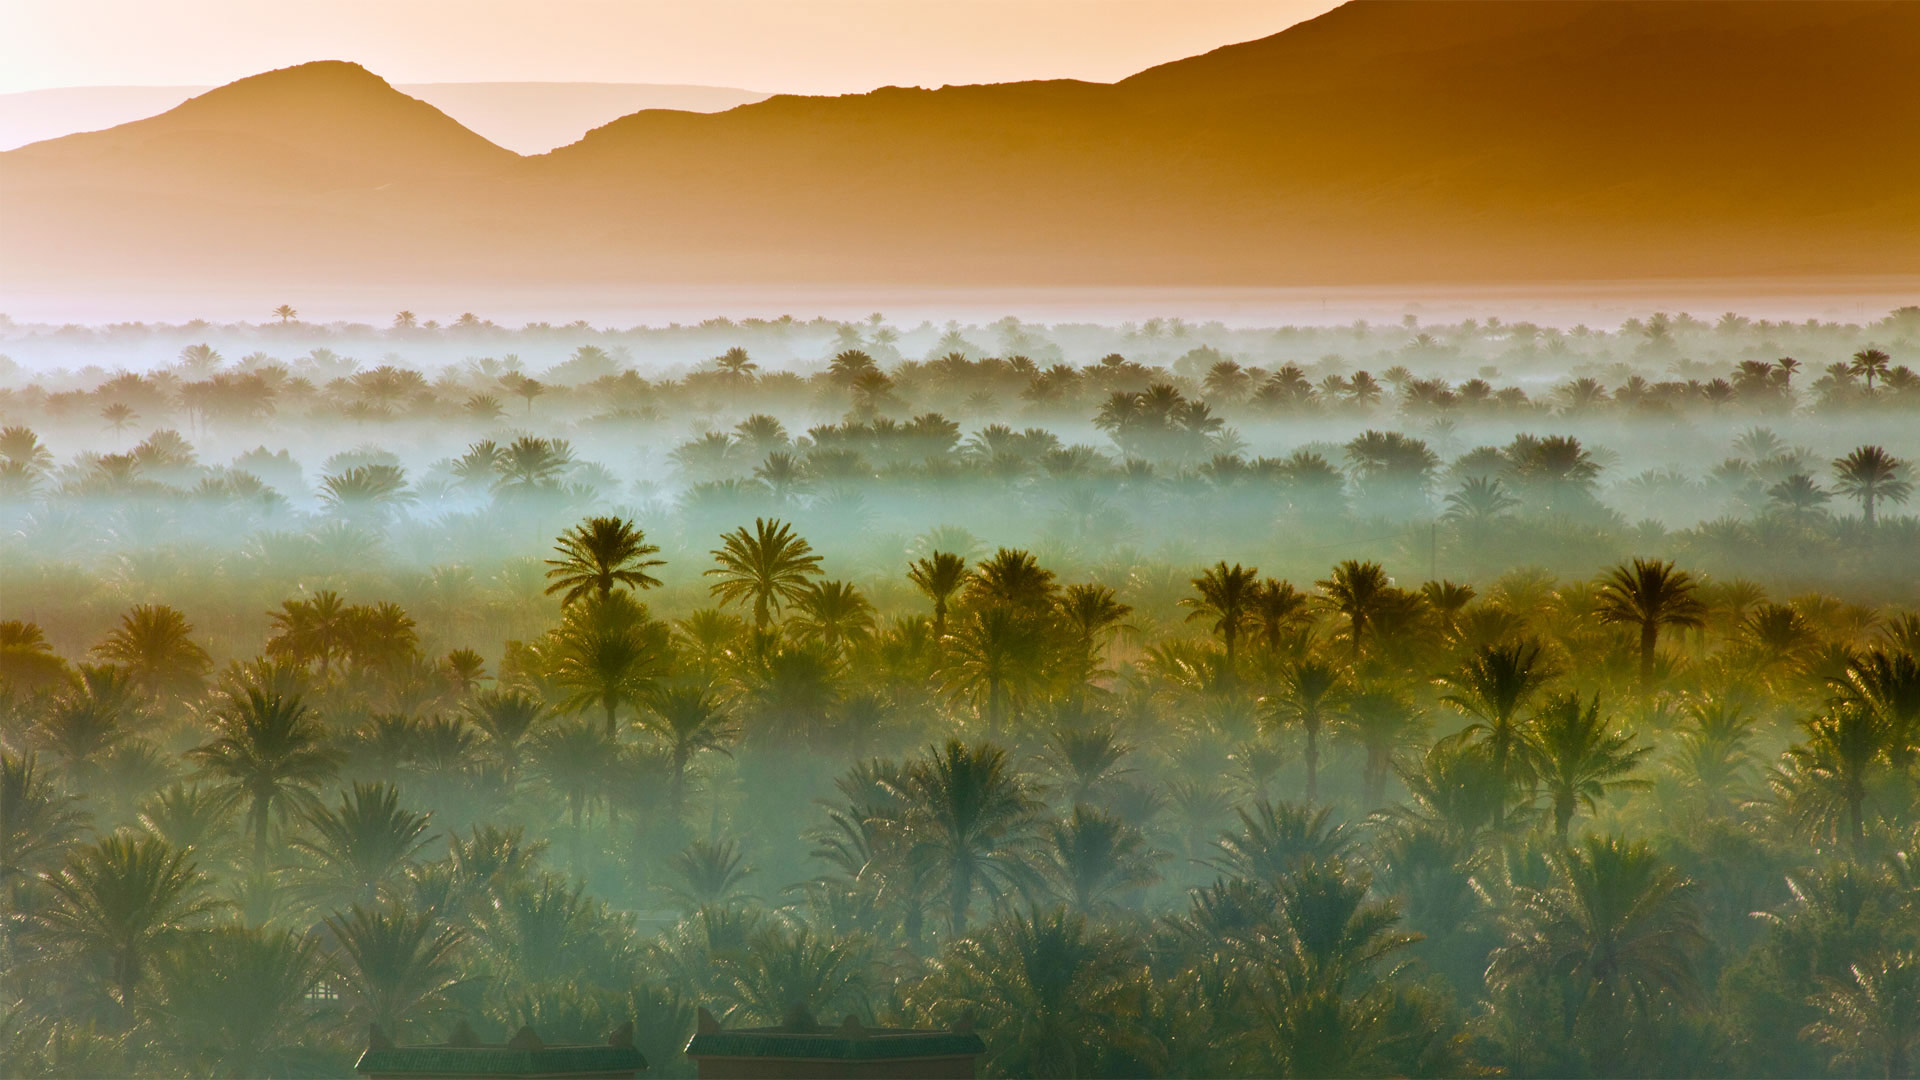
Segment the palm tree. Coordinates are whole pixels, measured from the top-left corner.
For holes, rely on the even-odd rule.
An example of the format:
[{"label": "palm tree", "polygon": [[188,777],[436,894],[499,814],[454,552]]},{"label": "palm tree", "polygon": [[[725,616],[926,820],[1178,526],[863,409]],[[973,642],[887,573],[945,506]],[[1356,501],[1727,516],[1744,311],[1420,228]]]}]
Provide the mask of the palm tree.
[{"label": "palm tree", "polygon": [[1274,921],[1278,932],[1259,940],[1261,961],[1252,972],[1252,1010],[1258,1018],[1276,1076],[1321,1077],[1378,1074],[1388,1006],[1392,999],[1391,970],[1380,970],[1391,958],[1418,938],[1397,929],[1401,915],[1394,901],[1371,899],[1368,876],[1349,873],[1339,862],[1312,862],[1278,883]]},{"label": "palm tree", "polygon": [[1061,901],[1074,912],[1091,916],[1113,904],[1115,895],[1146,887],[1160,878],[1154,867],[1155,858],[1142,831],[1117,817],[1083,804],[1076,804],[1069,818],[1047,825],[1042,853],[1043,867]]},{"label": "palm tree", "polygon": [[944,637],[950,601],[966,583],[968,576],[966,560],[958,554],[936,550],[929,556],[915,561],[909,568],[908,578],[933,604],[933,628],[936,639]]},{"label": "palm tree", "polygon": [[905,802],[911,861],[924,866],[946,893],[949,930],[955,938],[966,935],[970,908],[977,892],[991,899],[1027,882],[1032,873],[1025,856],[1032,839],[1037,805],[1014,771],[1005,751],[986,742],[969,747],[955,738],[909,765],[898,794]]},{"label": "palm tree", "polygon": [[126,427],[137,420],[139,415],[133,407],[124,402],[115,401],[103,406],[99,415],[112,427],[117,438],[123,434]]},{"label": "palm tree", "polygon": [[1322,603],[1331,610],[1347,619],[1352,655],[1357,660],[1363,635],[1374,617],[1388,601],[1391,586],[1383,568],[1379,563],[1345,560],[1336,566],[1331,577],[1315,582],[1322,592]]},{"label": "palm tree", "polygon": [[1342,672],[1324,660],[1310,659],[1291,665],[1283,671],[1276,693],[1262,700],[1271,724],[1299,725],[1305,733],[1306,799],[1309,804],[1318,803],[1319,738],[1327,720],[1337,709],[1342,687]]},{"label": "palm tree", "polygon": [[646,542],[645,533],[620,517],[591,517],[560,536],[555,549],[563,558],[545,560],[549,568],[546,576],[552,581],[545,593],[563,592],[563,607],[592,594],[606,600],[617,584],[635,589],[658,587],[662,582],[645,572],[650,568],[665,565],[663,560],[646,558],[659,552],[659,547]]},{"label": "palm tree", "polygon": [[725,746],[738,734],[738,726],[725,703],[712,687],[693,683],[669,683],[657,687],[648,699],[648,710],[641,723],[663,740],[670,754],[670,782],[668,802],[673,822],[684,820],[685,783],[689,765],[697,754],[711,749],[726,754]]},{"label": "palm tree", "polygon": [[269,824],[276,816],[284,822],[294,810],[305,811],[318,806],[314,791],[333,774],[338,757],[326,744],[326,733],[298,698],[250,687],[216,716],[216,739],[188,753],[215,779],[231,804],[246,806],[246,818],[253,842],[253,871],[262,880],[267,872]]},{"label": "palm tree", "polygon": [[1884,378],[1888,373],[1891,362],[1891,356],[1883,350],[1871,347],[1856,352],[1847,366],[1847,371],[1856,376],[1863,376],[1867,385],[1867,392],[1870,396],[1874,390],[1873,382],[1876,377]]},{"label": "palm tree", "polygon": [[969,611],[948,636],[949,658],[945,675],[949,694],[972,703],[986,722],[990,733],[998,733],[1009,712],[1020,708],[1044,684],[1051,636],[1045,624],[1035,617],[1010,606],[996,605]]},{"label": "palm tree", "polygon": [[339,910],[351,905],[372,906],[384,898],[393,884],[433,836],[427,832],[429,815],[401,808],[398,790],[390,784],[355,782],[342,796],[337,808],[321,808],[306,815],[312,837],[296,837],[290,846],[313,860],[302,872],[299,890],[321,910]]},{"label": "palm tree", "polygon": [[1831,1066],[1836,1073],[1853,1070],[1890,1080],[1910,1076],[1913,1062],[1920,1056],[1920,956],[1909,950],[1850,966],[1848,980],[1832,980],[1811,1000],[1820,1017],[1802,1033],[1828,1046],[1833,1052]]},{"label": "palm tree", "polygon": [[742,950],[721,956],[720,993],[735,1004],[730,1013],[750,1021],[804,1028],[816,1014],[871,1014],[868,985],[872,962],[871,947],[863,936],[825,937],[805,926],[773,918],[751,933]]},{"label": "palm tree", "polygon": [[87,824],[87,814],[77,808],[80,798],[62,793],[40,769],[34,753],[18,755],[9,750],[0,750],[0,888],[10,892],[14,887],[59,863],[65,850],[81,835]]},{"label": "palm tree", "polygon": [[201,896],[206,879],[182,852],[177,852],[155,837],[114,834],[74,851],[61,871],[45,878],[54,900],[40,918],[52,940],[80,956],[106,960],[124,1024],[132,1025],[134,1001],[149,955],[161,942],[214,909],[214,902]]},{"label": "palm tree", "polygon": [[332,659],[345,649],[349,636],[351,620],[350,609],[340,595],[332,590],[319,590],[310,599],[283,601],[280,611],[270,613],[275,633],[267,640],[266,651],[269,656],[284,657],[301,664],[317,659],[321,680],[327,679]]},{"label": "palm tree", "polygon": [[679,883],[666,889],[690,911],[726,905],[745,896],[742,887],[746,879],[756,873],[755,869],[747,864],[735,841],[730,838],[711,840],[697,838],[669,860],[669,868],[679,877]]},{"label": "palm tree", "polygon": [[803,596],[808,577],[820,575],[820,557],[812,553],[811,545],[780,520],[757,519],[752,534],[744,526],[722,537],[723,546],[711,552],[719,565],[704,574],[719,578],[709,590],[724,604],[752,603],[756,629],[765,630],[771,613]]},{"label": "palm tree", "polygon": [[1707,941],[1689,883],[1643,842],[1598,835],[1548,855],[1553,877],[1545,888],[1521,888],[1511,920],[1508,941],[1490,956],[1487,983],[1501,989],[1528,987],[1541,977],[1564,979],[1564,1033],[1570,1037],[1581,1020],[1591,1017],[1599,1038],[1617,1038],[1631,1008],[1643,1017],[1662,1002],[1692,1003],[1699,991],[1694,962]]},{"label": "palm tree", "polygon": [[1061,726],[1050,735],[1041,757],[1042,767],[1052,780],[1051,790],[1068,806],[1096,801],[1132,770],[1119,766],[1133,751],[1133,745],[1120,740],[1112,724],[1096,724],[1087,727]]},{"label": "palm tree", "polygon": [[1144,1026],[1142,971],[1128,942],[1117,932],[1064,909],[1012,915],[992,925],[981,936],[953,942],[932,975],[909,993],[909,1004],[937,1024],[954,1026],[967,1019],[988,1042],[984,1070],[994,1075],[1066,1077],[1108,1074],[1102,1068],[1110,1060],[1152,1061],[1160,1051]]},{"label": "palm tree", "polygon": [[852,583],[841,581],[808,582],[795,605],[791,628],[799,640],[819,643],[837,656],[849,645],[865,641],[871,637],[874,629],[874,607]]},{"label": "palm tree", "polygon": [[1237,879],[1275,886],[1311,863],[1339,860],[1351,853],[1357,840],[1349,827],[1332,821],[1332,807],[1260,800],[1251,807],[1236,809],[1241,827],[1221,835],[1214,845],[1221,854],[1211,865]]},{"label": "palm tree", "polygon": [[396,1035],[404,1022],[439,1007],[460,981],[456,955],[465,937],[457,927],[439,925],[434,912],[425,909],[411,913],[396,904],[368,909],[356,904],[343,914],[324,921],[338,948],[331,965],[344,986],[351,1018]]},{"label": "palm tree", "polygon": [[1268,577],[1261,585],[1251,600],[1249,616],[1259,629],[1262,642],[1270,655],[1277,655],[1287,631],[1307,618],[1309,596],[1300,592],[1289,582]]},{"label": "palm tree", "polygon": [[535,737],[530,755],[534,770],[550,789],[561,795],[566,806],[570,825],[570,862],[576,877],[583,872],[584,840],[584,815],[587,805],[603,791],[619,750],[612,736],[588,722],[553,726]]},{"label": "palm tree", "polygon": [[285,304],[281,304],[273,309],[271,313],[282,321],[283,325],[297,317],[297,312],[291,305]]},{"label": "palm tree", "polygon": [[1524,773],[1523,756],[1526,736],[1518,719],[1519,710],[1557,674],[1542,657],[1542,648],[1537,642],[1523,641],[1484,646],[1456,672],[1439,680],[1450,689],[1441,699],[1476,719],[1455,738],[1483,737],[1489,748],[1494,777],[1500,792],[1493,819],[1496,828],[1504,824],[1506,800]]},{"label": "palm tree", "polygon": [[154,1010],[166,1030],[170,1049],[200,1074],[227,1076],[291,1076],[321,1031],[321,1008],[312,996],[319,974],[319,938],[286,930],[252,929],[228,924],[194,936],[184,947],[161,954],[156,965],[157,1003]]},{"label": "palm tree", "polygon": [[1842,702],[1836,708],[1803,721],[1804,741],[1789,748],[1781,765],[1775,768],[1768,780],[1778,809],[1789,822],[1803,830],[1832,837],[1844,834],[1856,855],[1865,840],[1865,804],[1873,782],[1889,747],[1891,730],[1879,713],[1860,703]]},{"label": "palm tree", "polygon": [[1580,803],[1593,810],[1598,800],[1613,791],[1649,788],[1649,782],[1628,776],[1651,750],[1650,746],[1633,747],[1634,732],[1615,732],[1601,716],[1597,694],[1584,709],[1578,694],[1568,694],[1552,700],[1536,714],[1529,733],[1530,751],[1535,761],[1533,771],[1552,801],[1555,837],[1565,845],[1570,823]]},{"label": "palm tree", "polygon": [[1385,796],[1385,789],[1400,754],[1411,747],[1424,744],[1423,737],[1429,723],[1404,695],[1386,689],[1373,688],[1346,695],[1339,715],[1339,735],[1359,746],[1364,755],[1362,774],[1363,806],[1370,809],[1381,806]]},{"label": "palm tree", "polygon": [[520,748],[523,741],[543,719],[544,708],[538,699],[524,690],[493,688],[476,693],[463,705],[462,716],[485,736],[487,746],[509,774],[518,768],[521,753]]},{"label": "palm tree", "polygon": [[1209,620],[1212,631],[1222,638],[1226,656],[1226,669],[1230,676],[1235,671],[1236,645],[1240,633],[1252,614],[1261,586],[1257,568],[1243,568],[1238,562],[1231,567],[1222,561],[1190,581],[1198,596],[1182,599],[1181,605],[1192,609],[1187,621]]},{"label": "palm tree", "polygon": [[1912,483],[1902,476],[1906,463],[1877,445],[1863,445],[1833,463],[1838,491],[1861,502],[1864,524],[1870,528],[1876,524],[1876,505],[1883,500],[1897,504],[1906,502],[1913,492]]},{"label": "palm tree", "polygon": [[606,734],[610,740],[617,731],[617,712],[622,704],[637,704],[666,668],[670,646],[667,627],[647,617],[646,610],[626,593],[613,593],[566,609],[561,626],[551,633],[552,679],[567,692],[560,707],[573,710],[597,707],[603,712]]},{"label": "palm tree", "polygon": [[1100,671],[1100,652],[1103,637],[1122,623],[1132,610],[1130,606],[1119,601],[1113,589],[1104,585],[1087,583],[1068,585],[1058,598],[1059,613],[1076,634],[1078,649],[1079,682],[1076,691]]},{"label": "palm tree", "polygon": [[1697,595],[1697,584],[1689,573],[1677,570],[1672,562],[1634,558],[1630,566],[1623,564],[1613,569],[1600,583],[1595,616],[1605,623],[1635,626],[1639,631],[1639,679],[1643,691],[1651,686],[1654,674],[1658,635],[1663,627],[1699,628],[1704,625],[1706,606]]},{"label": "palm tree", "polygon": [[190,639],[193,627],[178,610],[164,605],[141,604],[136,606],[123,616],[120,624],[92,653],[124,668],[139,682],[149,701],[157,701],[163,692],[185,695],[198,691],[204,677],[213,664],[205,650]]}]

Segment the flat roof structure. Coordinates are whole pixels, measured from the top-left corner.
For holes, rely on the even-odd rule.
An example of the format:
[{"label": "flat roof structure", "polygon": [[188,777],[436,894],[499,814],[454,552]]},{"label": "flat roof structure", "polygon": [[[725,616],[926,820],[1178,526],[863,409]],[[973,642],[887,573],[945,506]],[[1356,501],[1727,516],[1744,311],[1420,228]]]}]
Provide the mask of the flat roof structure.
[{"label": "flat roof structure", "polygon": [[506,1044],[482,1044],[463,1021],[444,1045],[398,1046],[376,1026],[370,1027],[368,1045],[355,1066],[356,1073],[371,1080],[570,1080],[634,1080],[649,1064],[634,1044],[631,1022],[610,1033],[605,1044],[545,1044],[531,1027],[523,1027]]},{"label": "flat roof structure", "polygon": [[687,1045],[686,1055],[696,1063],[700,1080],[882,1080],[972,1080],[986,1045],[966,1021],[951,1030],[935,1030],[868,1027],[851,1015],[836,1027],[821,1027],[803,1009],[779,1027],[724,1029],[706,1008],[699,1009],[697,1031]]}]

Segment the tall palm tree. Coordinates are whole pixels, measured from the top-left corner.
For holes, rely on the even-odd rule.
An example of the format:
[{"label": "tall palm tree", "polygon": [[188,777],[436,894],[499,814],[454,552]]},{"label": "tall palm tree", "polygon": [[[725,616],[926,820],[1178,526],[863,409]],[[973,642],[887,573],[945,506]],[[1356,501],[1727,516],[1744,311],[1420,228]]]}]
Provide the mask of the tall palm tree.
[{"label": "tall palm tree", "polygon": [[1891,730],[1883,718],[1871,708],[1857,703],[1844,702],[1825,713],[1802,721],[1804,739],[1788,749],[1783,761],[1768,778],[1776,806],[1789,823],[1805,831],[1832,837],[1844,835],[1856,854],[1864,843],[1866,802],[1889,746]]},{"label": "tall palm tree", "polygon": [[1382,566],[1378,563],[1345,560],[1335,567],[1330,577],[1315,582],[1322,593],[1322,604],[1347,620],[1352,656],[1358,658],[1363,637],[1375,616],[1389,601],[1392,587]]},{"label": "tall palm tree", "polygon": [[534,738],[530,756],[534,770],[548,788],[561,796],[566,807],[570,826],[570,861],[576,877],[583,871],[584,845],[584,814],[589,803],[600,796],[611,774],[619,749],[611,736],[590,723],[571,723],[550,727]]},{"label": "tall palm tree", "polygon": [[1059,612],[1076,636],[1079,679],[1081,686],[1100,672],[1100,653],[1105,636],[1122,626],[1122,621],[1133,611],[1130,606],[1119,601],[1113,589],[1105,585],[1086,583],[1067,585],[1060,595],[1057,604]]},{"label": "tall palm tree", "polygon": [[1371,898],[1368,877],[1349,873],[1339,862],[1318,861],[1303,865],[1299,871],[1278,883],[1274,921],[1278,932],[1262,937],[1251,987],[1252,1005],[1275,1075],[1298,1077],[1374,1075],[1379,1071],[1387,1009],[1391,996],[1389,960],[1418,938],[1399,930],[1400,913],[1394,901]]},{"label": "tall palm tree", "polygon": [[911,860],[925,867],[946,892],[949,929],[955,938],[966,935],[971,906],[977,893],[993,899],[1029,880],[1032,872],[1025,855],[1032,842],[1038,805],[1014,771],[1005,751],[986,742],[971,747],[954,738],[911,764],[901,781],[900,796],[906,804]]},{"label": "tall palm tree", "polygon": [[1837,701],[1862,706],[1874,712],[1883,726],[1888,763],[1902,772],[1910,772],[1920,751],[1920,658],[1910,653],[1892,653],[1876,648],[1854,658],[1840,678],[1830,681]]},{"label": "tall palm tree", "polygon": [[803,596],[808,577],[820,575],[820,557],[812,552],[811,545],[782,521],[757,518],[751,534],[744,526],[722,536],[722,547],[711,552],[718,565],[704,573],[718,578],[710,590],[723,604],[751,603],[756,629],[765,630],[773,612]]},{"label": "tall palm tree", "polygon": [[1262,699],[1269,722],[1276,725],[1298,725],[1305,733],[1306,799],[1309,804],[1318,803],[1319,739],[1327,721],[1338,710],[1343,684],[1342,671],[1324,660],[1310,659],[1289,666],[1283,671],[1275,694]]},{"label": "tall palm tree", "polygon": [[266,645],[268,656],[283,657],[302,664],[317,660],[321,679],[326,680],[332,659],[345,650],[350,633],[351,614],[348,606],[340,595],[332,590],[319,590],[310,599],[284,601],[280,611],[270,613],[274,630]]},{"label": "tall palm tree", "polygon": [[790,625],[800,640],[817,642],[839,655],[847,646],[870,639],[874,628],[874,607],[853,583],[841,581],[808,582],[796,603]]},{"label": "tall palm tree", "polygon": [[1837,491],[1861,502],[1864,524],[1870,528],[1876,524],[1876,506],[1882,501],[1904,503],[1912,494],[1913,484],[1903,476],[1906,463],[1876,445],[1864,445],[1833,462]]},{"label": "tall palm tree", "polygon": [[216,739],[188,753],[213,777],[232,804],[245,806],[249,831],[252,835],[254,875],[263,879],[267,871],[269,828],[275,816],[284,821],[295,811],[307,811],[317,806],[315,791],[333,775],[339,756],[328,746],[325,731],[298,698],[250,687],[216,716]]},{"label": "tall palm tree", "polygon": [[397,1035],[402,1024],[440,1006],[460,981],[457,955],[465,937],[458,927],[440,924],[434,912],[424,909],[413,912],[395,904],[371,908],[354,905],[346,912],[325,921],[338,950],[330,962],[343,987],[352,1019]]},{"label": "tall palm tree", "polygon": [[105,959],[124,1024],[132,1024],[135,997],[149,957],[162,941],[215,909],[215,902],[204,897],[205,878],[186,856],[151,836],[113,834],[73,852],[62,870],[45,878],[54,899],[40,918],[53,941],[81,957]]},{"label": "tall palm tree", "polygon": [[125,668],[138,681],[150,702],[165,693],[185,695],[198,691],[205,675],[212,669],[212,661],[204,649],[191,640],[192,626],[181,612],[165,605],[142,604],[130,609],[113,632],[93,650],[94,655]]},{"label": "tall palm tree", "polygon": [[936,550],[928,556],[915,561],[909,567],[908,578],[933,604],[933,628],[936,639],[945,636],[949,605],[956,594],[965,586],[969,573],[965,559],[957,554]]},{"label": "tall palm tree", "polygon": [[1020,707],[1045,684],[1052,640],[1046,625],[1035,617],[1010,606],[996,605],[967,611],[948,636],[949,658],[945,675],[949,693],[972,704],[986,722],[989,732],[998,733],[1009,713]]},{"label": "tall palm tree", "polygon": [[1226,656],[1226,669],[1230,676],[1235,671],[1236,647],[1240,634],[1250,619],[1261,587],[1258,569],[1221,561],[1190,582],[1197,595],[1180,601],[1181,605],[1192,609],[1187,621],[1209,621],[1211,631],[1221,636]]},{"label": "tall palm tree", "polygon": [[756,872],[746,861],[736,842],[732,838],[706,839],[696,838],[669,860],[669,867],[680,880],[666,890],[691,911],[728,904],[744,898],[743,884]]},{"label": "tall palm tree", "polygon": [[225,1076],[292,1076],[323,1033],[321,1007],[312,995],[320,976],[319,938],[286,930],[255,929],[227,924],[194,936],[182,947],[163,952],[156,963],[157,1003],[153,1009],[167,1033],[167,1041],[174,1054],[202,1074]]},{"label": "tall palm tree", "polygon": [[1654,675],[1658,637],[1662,627],[1698,628],[1704,625],[1706,606],[1697,594],[1698,586],[1690,574],[1676,569],[1672,562],[1638,559],[1616,567],[1600,581],[1595,614],[1602,622],[1636,627],[1639,632],[1639,676],[1642,689],[1650,688]]},{"label": "tall palm tree", "polygon": [[864,936],[826,937],[806,926],[772,918],[748,938],[744,949],[721,957],[720,995],[735,1003],[730,1015],[752,1022],[768,1023],[793,1022],[804,1016],[871,1013],[869,983],[873,949]]},{"label": "tall palm tree", "polygon": [[1700,992],[1695,962],[1707,941],[1688,881],[1660,859],[1647,843],[1596,834],[1549,855],[1553,881],[1544,888],[1522,888],[1511,918],[1508,941],[1491,955],[1486,981],[1496,988],[1518,988],[1544,976],[1563,978],[1567,996],[1563,1016],[1567,1037],[1588,1017],[1605,1039],[1630,1020],[1629,1009],[1643,1016],[1663,1002],[1692,1003]]},{"label": "tall palm tree", "polygon": [[1494,777],[1500,791],[1493,818],[1496,828],[1504,824],[1507,799],[1525,773],[1524,749],[1526,736],[1518,712],[1557,674],[1543,658],[1541,645],[1534,641],[1519,641],[1483,647],[1457,671],[1439,680],[1450,689],[1441,698],[1475,720],[1455,737],[1480,738],[1488,745]]},{"label": "tall palm tree", "polygon": [[693,683],[668,683],[657,687],[649,697],[641,725],[654,733],[665,743],[670,755],[670,782],[668,802],[672,819],[678,823],[684,816],[686,774],[695,755],[709,750],[727,753],[725,746],[738,734],[738,726],[724,700],[711,686]]},{"label": "tall palm tree", "polygon": [[1555,836],[1563,845],[1567,840],[1570,823],[1579,805],[1585,804],[1591,812],[1599,799],[1613,791],[1649,788],[1651,783],[1629,775],[1652,750],[1650,746],[1634,747],[1635,733],[1612,730],[1609,722],[1601,716],[1597,694],[1584,708],[1578,694],[1567,694],[1550,701],[1536,714],[1529,733],[1530,751],[1535,761],[1533,772],[1551,799]]},{"label": "tall palm tree", "polygon": [[1067,819],[1047,824],[1042,851],[1042,866],[1061,901],[1072,911],[1090,916],[1115,904],[1115,896],[1150,885],[1159,879],[1154,854],[1141,830],[1108,813],[1079,803]]},{"label": "tall palm tree", "polygon": [[356,782],[342,794],[338,807],[317,809],[306,816],[311,835],[296,837],[290,846],[310,858],[310,864],[302,869],[298,889],[321,911],[341,910],[350,905],[372,906],[382,900],[432,837],[428,832],[430,815],[401,808],[398,790],[390,784]]},{"label": "tall palm tree", "polygon": [[1888,373],[1891,362],[1891,356],[1883,350],[1869,347],[1856,352],[1847,366],[1848,371],[1853,375],[1864,377],[1869,395],[1874,392],[1873,383],[1876,377],[1884,378]]},{"label": "tall palm tree", "polygon": [[39,768],[36,755],[0,749],[0,889],[9,890],[59,863],[65,850],[80,837],[87,824],[87,814],[78,808],[80,797],[64,794]]},{"label": "tall palm tree", "polygon": [[510,774],[518,768],[522,754],[521,748],[524,741],[544,719],[544,707],[537,698],[525,690],[513,688],[493,688],[475,693],[463,706],[462,713],[466,720],[484,735],[486,747]]},{"label": "tall palm tree", "polygon": [[1236,809],[1240,828],[1222,834],[1213,846],[1221,853],[1211,864],[1233,878],[1275,886],[1309,864],[1338,860],[1352,853],[1357,838],[1348,826],[1333,822],[1331,807],[1299,803],[1260,800],[1251,807]]},{"label": "tall palm tree", "polygon": [[661,550],[646,541],[645,534],[623,518],[608,516],[591,517],[560,536],[555,549],[561,558],[547,560],[548,596],[561,591],[563,607],[592,594],[605,601],[617,585],[639,590],[658,586],[662,583],[645,571],[665,564],[664,560],[647,558]]},{"label": "tall palm tree", "polygon": [[1277,655],[1289,630],[1305,621],[1308,616],[1309,596],[1297,590],[1290,582],[1268,577],[1252,597],[1249,614],[1260,633],[1260,639],[1270,655]]},{"label": "tall palm tree", "polygon": [[1920,1059],[1920,955],[1909,950],[1852,965],[1847,980],[1832,980],[1811,1000],[1820,1017],[1802,1034],[1828,1046],[1833,1051],[1831,1065],[1836,1073],[1849,1070],[1890,1079],[1911,1076],[1914,1062]]},{"label": "tall palm tree", "polygon": [[273,309],[271,313],[282,321],[283,325],[297,317],[297,312],[291,305],[285,304],[281,304]]},{"label": "tall palm tree", "polygon": [[649,618],[646,609],[625,593],[613,593],[566,609],[561,626],[551,633],[551,678],[567,692],[561,707],[572,710],[597,708],[603,712],[606,735],[611,739],[617,731],[617,714],[620,706],[637,704],[667,667],[670,645],[668,627]]},{"label": "tall palm tree", "polygon": [[1370,809],[1382,806],[1387,783],[1402,753],[1416,746],[1424,746],[1424,735],[1429,725],[1426,719],[1403,694],[1385,688],[1373,687],[1346,696],[1339,714],[1339,735],[1360,748],[1363,754],[1362,779],[1363,806]]},{"label": "tall palm tree", "polygon": [[995,1075],[1065,1077],[1099,1075],[1109,1060],[1153,1061],[1160,1053],[1143,1021],[1143,970],[1125,937],[1076,913],[1057,909],[1007,916],[976,937],[953,942],[933,975],[910,992],[909,1004],[938,1024],[953,1026],[966,1017],[976,1024],[987,1044],[986,1070]]}]

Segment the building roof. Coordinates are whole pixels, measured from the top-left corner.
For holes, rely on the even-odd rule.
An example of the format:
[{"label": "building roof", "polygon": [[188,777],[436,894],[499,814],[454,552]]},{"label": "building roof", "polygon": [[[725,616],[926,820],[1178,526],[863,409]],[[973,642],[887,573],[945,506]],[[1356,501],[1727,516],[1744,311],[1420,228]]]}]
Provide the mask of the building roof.
[{"label": "building roof", "polygon": [[866,1027],[851,1015],[839,1027],[820,1027],[803,1013],[778,1027],[723,1029],[704,1008],[700,1010],[700,1026],[684,1051],[690,1057],[863,1061],[880,1061],[981,1055],[986,1051],[983,1040],[966,1025],[952,1031]]},{"label": "building roof", "polygon": [[356,1072],[369,1076],[523,1078],[548,1077],[629,1077],[648,1068],[647,1060],[633,1044],[630,1024],[610,1034],[606,1045],[545,1045],[530,1028],[523,1028],[507,1044],[483,1044],[473,1037],[470,1029],[463,1022],[447,1045],[397,1046],[376,1028],[370,1031],[369,1044],[354,1067]]}]

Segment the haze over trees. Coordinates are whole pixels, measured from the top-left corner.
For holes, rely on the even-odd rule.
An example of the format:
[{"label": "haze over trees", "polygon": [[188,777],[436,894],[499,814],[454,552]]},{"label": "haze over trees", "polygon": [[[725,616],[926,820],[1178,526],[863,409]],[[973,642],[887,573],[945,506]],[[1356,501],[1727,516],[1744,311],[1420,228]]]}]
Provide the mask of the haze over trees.
[{"label": "haze over trees", "polygon": [[1911,513],[1920,311],[1850,325],[1654,315],[1601,331],[1498,321],[1242,329],[1158,319],[1120,327],[759,320],[623,330],[438,321],[403,310],[388,328],[314,324],[265,312],[257,325],[4,327],[0,410],[0,1057],[19,1075],[342,1075],[374,1024],[402,1042],[443,1042],[460,1023],[493,1040],[532,1023],[548,1041],[595,1041],[629,1020],[657,1075],[680,1075],[697,1005],[740,1025],[811,1015],[929,1026],[971,1016],[988,1043],[987,1073],[1006,1076],[1911,1075],[1920,948],[1920,522]]}]

